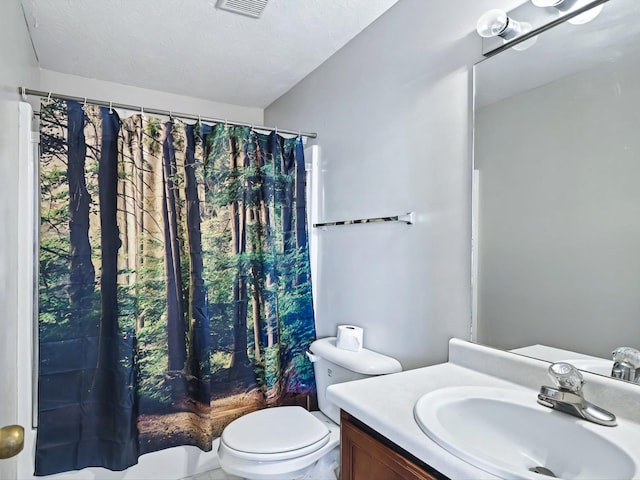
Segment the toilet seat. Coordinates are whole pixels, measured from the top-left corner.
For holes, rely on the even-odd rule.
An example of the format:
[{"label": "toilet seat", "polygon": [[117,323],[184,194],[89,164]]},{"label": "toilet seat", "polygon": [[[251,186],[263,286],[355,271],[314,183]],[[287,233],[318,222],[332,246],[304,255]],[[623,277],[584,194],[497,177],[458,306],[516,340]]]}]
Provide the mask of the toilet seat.
[{"label": "toilet seat", "polygon": [[279,461],[293,459],[310,454],[320,449],[329,442],[331,433],[326,424],[301,407],[293,406],[286,406],[255,411],[235,420],[224,429],[220,440],[233,456],[242,459],[257,461]]},{"label": "toilet seat", "polygon": [[[283,460],[268,461],[273,457],[268,457],[266,461],[257,460],[252,455],[245,452],[239,452],[250,458],[239,458],[237,450],[232,450],[220,439],[218,454],[221,468],[228,474],[254,480],[278,480],[303,478],[312,469],[317,462],[324,458],[330,458],[334,459],[339,457],[340,427],[320,412],[315,411],[308,413],[329,429],[329,437],[325,444],[310,453]],[[290,454],[299,455],[299,449]],[[274,407],[273,410],[279,409],[287,407]],[[322,475],[315,475],[316,479]]]}]

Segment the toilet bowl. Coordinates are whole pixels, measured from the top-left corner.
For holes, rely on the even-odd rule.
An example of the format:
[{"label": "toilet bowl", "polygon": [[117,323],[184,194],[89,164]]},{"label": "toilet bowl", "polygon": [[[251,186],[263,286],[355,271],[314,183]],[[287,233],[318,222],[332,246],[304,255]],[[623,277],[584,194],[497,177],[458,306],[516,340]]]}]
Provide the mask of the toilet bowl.
[{"label": "toilet bowl", "polygon": [[292,406],[274,407],[250,413],[231,422],[224,430],[221,436],[218,451],[221,468],[227,474],[252,480],[338,480],[340,431],[339,424],[339,409],[325,398],[328,385],[384,374],[399,372],[403,369],[397,360],[366,349],[355,352],[338,349],[335,345],[335,336],[314,341],[311,345],[308,355],[314,366],[320,412],[309,412],[302,407]]},{"label": "toilet bowl", "polygon": [[[337,469],[340,434],[339,426],[319,412],[309,412],[301,407],[291,406],[283,406],[257,411],[237,419],[226,428],[221,436],[218,454],[222,468],[226,473],[253,480],[288,479],[321,478],[307,476],[317,461],[334,450],[335,463],[333,470]],[[328,465],[330,471],[323,476],[321,480],[332,480],[337,478]]]}]

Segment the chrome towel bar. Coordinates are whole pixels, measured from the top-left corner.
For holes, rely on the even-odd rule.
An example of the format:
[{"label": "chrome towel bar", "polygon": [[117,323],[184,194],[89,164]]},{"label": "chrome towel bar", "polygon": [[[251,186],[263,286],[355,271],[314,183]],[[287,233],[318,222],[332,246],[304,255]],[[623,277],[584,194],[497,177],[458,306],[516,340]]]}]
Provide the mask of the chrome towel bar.
[{"label": "chrome towel bar", "polygon": [[316,223],[312,225],[315,228],[359,224],[382,222],[398,222],[410,225],[415,223],[415,212],[409,212],[409,213],[400,215],[384,217],[362,219],[339,221],[334,222]]}]

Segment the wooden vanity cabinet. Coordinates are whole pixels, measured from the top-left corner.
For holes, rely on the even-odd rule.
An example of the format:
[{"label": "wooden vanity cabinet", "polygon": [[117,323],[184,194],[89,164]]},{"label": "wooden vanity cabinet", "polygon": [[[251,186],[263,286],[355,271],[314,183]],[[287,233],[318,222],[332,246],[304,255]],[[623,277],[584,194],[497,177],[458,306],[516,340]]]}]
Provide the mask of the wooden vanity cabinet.
[{"label": "wooden vanity cabinet", "polygon": [[346,412],[341,411],[341,480],[441,480],[447,478],[370,428]]}]

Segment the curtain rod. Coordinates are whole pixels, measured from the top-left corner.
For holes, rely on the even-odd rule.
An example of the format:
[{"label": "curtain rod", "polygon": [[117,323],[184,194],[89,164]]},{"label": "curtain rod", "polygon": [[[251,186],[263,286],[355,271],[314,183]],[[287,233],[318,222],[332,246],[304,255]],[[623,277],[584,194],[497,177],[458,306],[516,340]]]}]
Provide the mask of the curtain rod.
[{"label": "curtain rod", "polygon": [[280,133],[302,136],[309,138],[317,138],[317,133],[313,132],[304,132],[257,125],[244,122],[230,121],[218,118],[182,113],[166,110],[150,108],[107,101],[91,99],[83,97],[77,97],[49,92],[30,89],[23,87],[18,87],[19,94],[24,97],[28,95],[82,103],[86,103],[106,107],[140,111],[142,113],[147,113],[157,115],[208,122],[209,123],[225,123],[229,125],[242,126],[249,126],[258,130],[274,131]]}]

